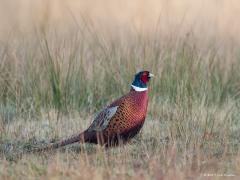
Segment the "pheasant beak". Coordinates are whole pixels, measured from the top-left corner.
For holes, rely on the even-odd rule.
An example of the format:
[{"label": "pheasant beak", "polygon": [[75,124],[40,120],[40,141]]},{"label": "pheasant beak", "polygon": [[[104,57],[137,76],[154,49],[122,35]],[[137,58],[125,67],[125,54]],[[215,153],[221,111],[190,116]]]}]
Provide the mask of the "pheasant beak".
[{"label": "pheasant beak", "polygon": [[148,77],[151,78],[155,76],[151,73],[149,73]]}]

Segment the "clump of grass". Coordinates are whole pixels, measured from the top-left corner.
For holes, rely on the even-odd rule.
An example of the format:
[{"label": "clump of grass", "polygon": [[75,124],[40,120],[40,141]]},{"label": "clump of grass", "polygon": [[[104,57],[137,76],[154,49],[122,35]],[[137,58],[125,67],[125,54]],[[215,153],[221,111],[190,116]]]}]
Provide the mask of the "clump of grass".
[{"label": "clump of grass", "polygon": [[[42,107],[52,107],[62,111],[69,109],[88,109],[94,105],[98,109],[108,101],[122,94],[128,90],[133,76],[137,69],[149,69],[157,75],[150,88],[152,89],[151,97],[151,101],[157,101],[158,97],[168,98],[172,103],[181,103],[187,99],[194,101],[202,101],[203,96],[207,105],[215,104],[220,105],[237,93],[235,89],[239,77],[238,72],[239,67],[238,56],[231,56],[232,60],[227,64],[225,70],[222,64],[225,63],[226,56],[218,54],[218,51],[214,49],[203,50],[189,37],[180,39],[176,48],[171,44],[167,44],[166,46],[156,45],[151,42],[151,38],[146,42],[143,36],[138,36],[130,45],[124,44],[118,38],[113,42],[106,42],[106,38],[102,41],[93,39],[84,39],[88,36],[88,32],[81,36],[78,31],[72,34],[72,37],[64,36],[60,40],[58,35],[53,36],[50,34],[37,32],[38,35],[36,39],[29,39],[26,43],[24,52],[19,51],[23,43],[19,42],[16,46],[15,54],[10,56],[11,51],[11,47],[7,48],[9,52],[3,52],[3,58],[1,72],[1,101],[4,106],[10,106],[7,104],[16,104],[17,112],[28,111],[39,112]],[[31,41],[35,41],[34,54],[31,45]],[[100,50],[104,47],[105,51]],[[139,54],[142,58],[138,58]]]}]

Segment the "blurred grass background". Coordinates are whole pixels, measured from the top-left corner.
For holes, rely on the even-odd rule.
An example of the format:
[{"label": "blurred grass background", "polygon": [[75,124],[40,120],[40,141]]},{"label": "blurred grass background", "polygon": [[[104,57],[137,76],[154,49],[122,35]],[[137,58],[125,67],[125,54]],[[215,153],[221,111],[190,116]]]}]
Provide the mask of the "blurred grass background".
[{"label": "blurred grass background", "polygon": [[[30,1],[0,0],[0,137],[3,167],[9,170],[2,177],[10,178],[12,167],[20,175],[23,168],[27,174],[30,170],[33,175],[46,175],[50,168],[45,162],[38,164],[40,170],[35,166],[20,167],[19,172],[17,167],[27,159],[34,164],[39,161],[31,157],[25,157],[17,164],[11,167],[6,159],[12,154],[8,147],[19,150],[24,146],[34,143],[34,139],[45,140],[68,136],[87,127],[93,118],[93,114],[110,102],[128,91],[134,74],[141,69],[150,70],[155,76],[150,85],[149,113],[141,136],[136,143],[131,144],[125,149],[115,149],[108,154],[96,153],[97,158],[103,158],[99,167],[96,161],[85,168],[96,171],[96,179],[103,178],[107,172],[100,170],[104,166],[118,178],[116,168],[125,168],[120,173],[122,178],[133,177],[137,174],[133,167],[137,166],[145,178],[157,177],[161,175],[171,177],[176,173],[184,179],[189,169],[187,163],[191,164],[190,170],[195,169],[202,173],[207,171],[236,174],[240,168],[239,161],[240,112],[239,107],[240,83],[240,24],[239,20],[240,3],[236,0],[228,1],[184,0],[180,2],[176,0],[126,1],[93,0],[87,1],[64,1],[58,0]],[[63,161],[56,168],[65,175],[59,167],[65,166],[64,158],[68,152],[57,157],[56,161]],[[118,165],[119,159],[113,157],[122,151],[126,160]],[[160,143],[160,139],[166,136],[170,138],[170,146]],[[141,162],[137,162],[137,157],[145,154]],[[132,172],[127,174],[129,159]],[[189,155],[189,150],[198,155],[196,164],[194,153]],[[84,152],[79,158],[86,158]],[[74,153],[69,155],[74,159]],[[166,170],[176,166],[173,170]],[[206,168],[208,163],[211,168]],[[110,164],[108,158],[112,159]]]}]

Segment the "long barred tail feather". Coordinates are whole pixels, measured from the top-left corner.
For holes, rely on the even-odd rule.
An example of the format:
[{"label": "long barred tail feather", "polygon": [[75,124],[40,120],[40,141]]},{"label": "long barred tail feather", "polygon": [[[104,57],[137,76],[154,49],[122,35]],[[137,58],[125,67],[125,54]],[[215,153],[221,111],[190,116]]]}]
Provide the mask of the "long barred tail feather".
[{"label": "long barred tail feather", "polygon": [[55,143],[50,144],[42,147],[31,150],[30,152],[36,153],[37,152],[41,152],[51,150],[57,149],[57,148],[65,146],[71,144],[78,142],[79,142],[83,143],[85,140],[84,135],[85,137],[85,132],[81,133],[77,135],[74,135],[70,137],[63,140],[59,141]]}]

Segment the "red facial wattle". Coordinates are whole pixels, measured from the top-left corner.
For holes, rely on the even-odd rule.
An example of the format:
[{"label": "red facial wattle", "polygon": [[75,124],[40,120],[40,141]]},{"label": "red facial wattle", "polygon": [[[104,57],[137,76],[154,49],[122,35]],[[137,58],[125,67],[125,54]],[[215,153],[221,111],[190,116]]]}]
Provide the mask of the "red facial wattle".
[{"label": "red facial wattle", "polygon": [[145,84],[147,84],[147,83],[149,80],[149,78],[147,74],[143,74],[141,77],[141,81]]}]

